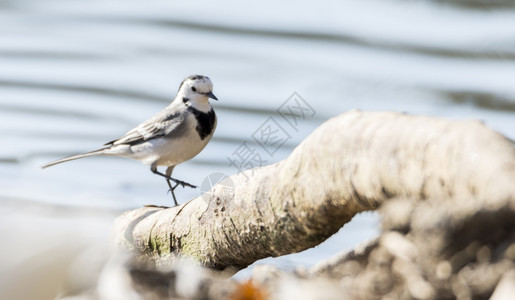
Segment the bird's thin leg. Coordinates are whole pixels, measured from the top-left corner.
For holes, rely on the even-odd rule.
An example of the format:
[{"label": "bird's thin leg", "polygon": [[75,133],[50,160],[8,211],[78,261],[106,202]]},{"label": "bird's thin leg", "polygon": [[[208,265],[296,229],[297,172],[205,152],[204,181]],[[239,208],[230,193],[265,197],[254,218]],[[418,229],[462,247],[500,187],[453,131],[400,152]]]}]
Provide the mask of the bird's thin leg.
[{"label": "bird's thin leg", "polygon": [[170,189],[169,190],[171,193],[172,194],[175,206],[179,206],[178,205],[175,194],[174,193],[175,188],[178,186],[178,182],[173,188],[172,186],[169,179],[167,178],[166,177],[166,181]]},{"label": "bird's thin leg", "polygon": [[179,184],[184,187],[187,187],[196,188],[198,187],[194,185],[181,180],[175,179],[162,173],[157,170],[157,166],[152,166],[151,169],[151,171],[155,174],[159,175],[172,181],[177,184]]},{"label": "bird's thin leg", "polygon": [[169,190],[172,194],[174,202],[175,202],[175,206],[179,206],[178,205],[174,191],[177,187],[180,184],[176,182],[175,186],[172,187],[170,180],[174,167],[175,166],[171,166],[166,169],[165,175],[167,176],[166,181],[170,189]]},{"label": "bird's thin leg", "polygon": [[[179,206],[178,205],[174,191],[180,183],[183,187],[188,186],[194,188],[196,188],[196,186],[190,184],[173,178],[171,176],[174,166],[168,167],[165,174],[162,173],[157,170],[157,166],[153,165],[151,167],[151,171],[155,174],[159,175],[165,178],[168,185],[170,189],[169,190],[172,194],[175,206]],[[175,186],[172,187],[171,181],[175,182]]]},{"label": "bird's thin leg", "polygon": [[168,178],[176,183],[175,187],[172,189],[175,189],[179,184],[184,187],[187,186],[194,188],[196,188],[197,187],[186,182],[175,179],[171,177],[173,171],[175,166],[171,166],[166,169],[165,174]]}]

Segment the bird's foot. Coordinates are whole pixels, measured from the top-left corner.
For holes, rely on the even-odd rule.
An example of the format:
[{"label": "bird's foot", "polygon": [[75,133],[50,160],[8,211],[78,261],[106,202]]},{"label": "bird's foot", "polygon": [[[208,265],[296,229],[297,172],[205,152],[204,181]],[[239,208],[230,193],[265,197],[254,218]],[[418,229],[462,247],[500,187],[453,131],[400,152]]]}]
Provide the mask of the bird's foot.
[{"label": "bird's foot", "polygon": [[175,179],[170,179],[173,181],[178,185],[182,185],[180,186],[184,187],[197,188],[197,186],[191,184],[186,182]]}]

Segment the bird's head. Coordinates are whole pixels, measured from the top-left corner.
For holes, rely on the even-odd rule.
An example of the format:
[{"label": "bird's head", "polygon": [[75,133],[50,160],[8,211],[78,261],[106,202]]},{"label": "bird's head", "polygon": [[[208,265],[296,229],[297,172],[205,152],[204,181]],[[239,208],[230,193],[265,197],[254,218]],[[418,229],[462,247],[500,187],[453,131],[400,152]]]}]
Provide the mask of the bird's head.
[{"label": "bird's head", "polygon": [[179,88],[177,96],[181,101],[185,102],[189,102],[195,106],[201,106],[208,103],[210,98],[218,100],[212,91],[213,89],[213,85],[209,77],[201,75],[192,75],[183,80]]}]

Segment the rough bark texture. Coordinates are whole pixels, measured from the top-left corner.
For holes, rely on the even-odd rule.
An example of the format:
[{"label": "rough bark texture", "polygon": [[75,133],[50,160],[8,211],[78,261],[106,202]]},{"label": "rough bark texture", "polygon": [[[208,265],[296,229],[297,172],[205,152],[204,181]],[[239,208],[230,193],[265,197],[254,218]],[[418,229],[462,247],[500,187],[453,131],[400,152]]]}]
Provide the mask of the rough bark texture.
[{"label": "rough bark texture", "polygon": [[218,184],[209,196],[199,197],[177,208],[142,208],[127,212],[117,219],[113,232],[117,243],[152,261],[174,254],[186,255],[211,268],[222,269],[229,267],[242,268],[261,258],[297,252],[315,246],[329,237],[360,211],[376,209],[389,198],[410,199],[414,204],[426,199],[428,203],[444,202],[457,204],[467,202],[470,211],[481,207],[495,212],[507,205],[514,207],[512,199],[515,192],[515,149],[508,140],[476,121],[453,121],[395,113],[350,111],[328,121],[314,132],[284,161],[230,177],[236,190],[228,191],[228,185]]}]

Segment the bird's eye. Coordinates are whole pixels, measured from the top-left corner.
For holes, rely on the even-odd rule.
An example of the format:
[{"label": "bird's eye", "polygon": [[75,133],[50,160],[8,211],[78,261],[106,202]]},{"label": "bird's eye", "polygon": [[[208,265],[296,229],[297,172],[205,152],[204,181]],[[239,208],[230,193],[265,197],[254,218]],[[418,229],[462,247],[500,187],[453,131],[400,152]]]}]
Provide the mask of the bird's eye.
[{"label": "bird's eye", "polygon": [[191,87],[191,89],[194,93],[195,92],[197,91],[195,87]]}]

